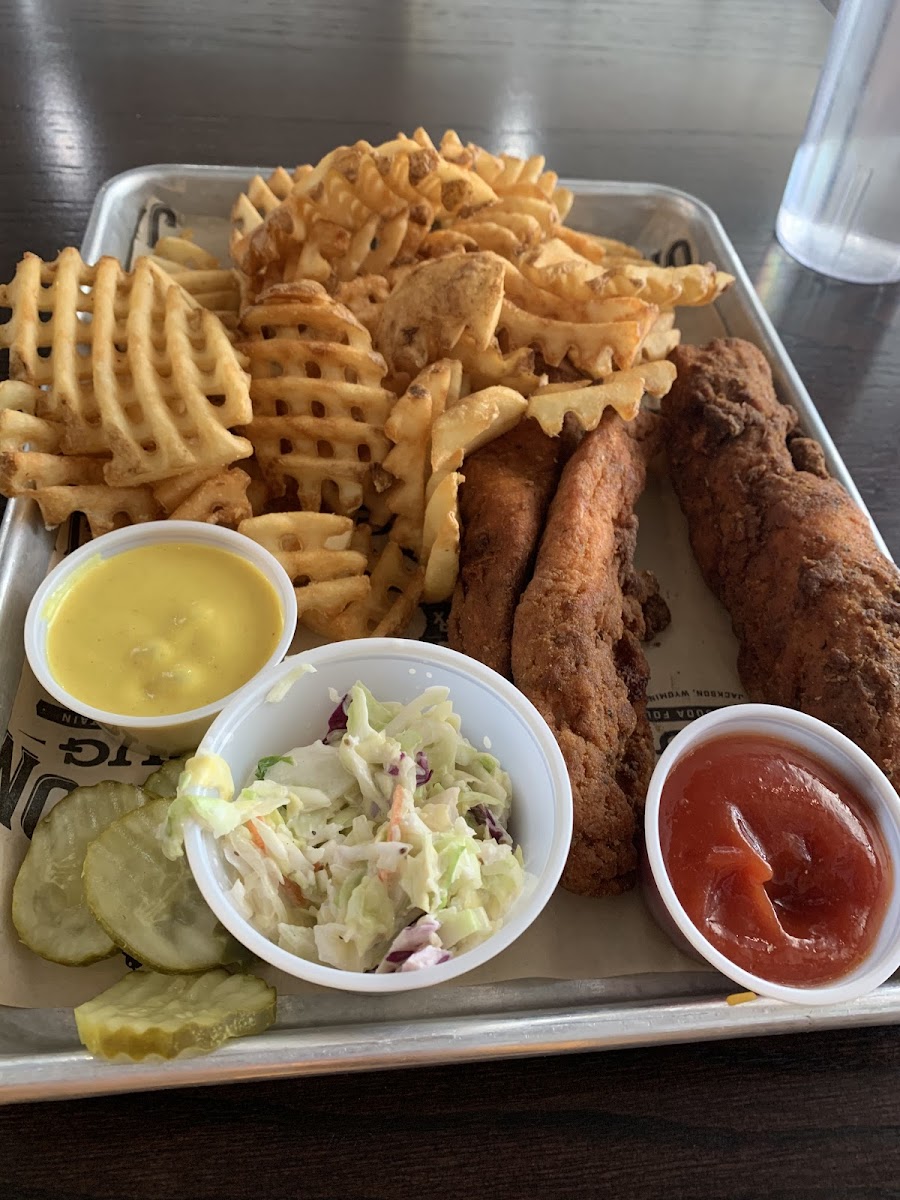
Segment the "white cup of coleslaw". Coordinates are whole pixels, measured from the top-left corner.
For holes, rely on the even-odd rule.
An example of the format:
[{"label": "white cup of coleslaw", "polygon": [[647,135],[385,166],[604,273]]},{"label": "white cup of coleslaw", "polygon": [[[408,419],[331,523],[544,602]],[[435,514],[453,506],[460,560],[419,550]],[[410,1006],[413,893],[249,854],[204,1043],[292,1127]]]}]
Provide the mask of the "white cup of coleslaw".
[{"label": "white cup of coleslaw", "polygon": [[[527,883],[500,928],[480,944],[449,960],[413,971],[378,974],[343,970],[298,957],[261,934],[239,911],[229,892],[234,880],[216,838],[195,821],[185,823],[185,847],[189,863],[205,900],[228,931],[258,958],[301,980],[346,991],[388,993],[429,987],[455,979],[489,961],[513,943],[537,918],[555,890],[567,858],[572,832],[572,801],[568,773],[554,736],[536,708],[511,683],[487,667],[448,648],[417,641],[378,638],[326,645],[293,657],[253,678],[231,701],[208,729],[197,755],[217,755],[226,761],[237,788],[251,778],[258,760],[321,740],[335,705],[334,694],[344,695],[359,680],[380,700],[408,703],[428,687],[445,687],[462,724],[461,732],[476,748],[489,750],[511,777],[513,795],[509,831],[522,850]],[[315,668],[314,673],[299,673],[303,664]]]}]

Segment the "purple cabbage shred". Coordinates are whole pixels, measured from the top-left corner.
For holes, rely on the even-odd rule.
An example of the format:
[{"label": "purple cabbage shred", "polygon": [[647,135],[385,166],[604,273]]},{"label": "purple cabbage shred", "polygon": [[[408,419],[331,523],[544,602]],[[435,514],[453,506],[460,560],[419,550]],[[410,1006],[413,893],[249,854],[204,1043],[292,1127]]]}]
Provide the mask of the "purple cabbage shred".
[{"label": "purple cabbage shred", "polygon": [[328,725],[326,735],[322,740],[324,744],[331,745],[340,740],[347,728],[347,709],[349,694],[345,694],[328,719]]},{"label": "purple cabbage shred", "polygon": [[444,961],[452,956],[440,946],[431,945],[431,936],[437,933],[440,923],[431,916],[422,916],[399,932],[381,962],[376,969],[378,973],[388,973],[398,970],[407,970]]},{"label": "purple cabbage shred", "polygon": [[484,826],[489,836],[499,844],[513,845],[512,837],[497,819],[489,808],[483,804],[479,804],[472,807],[469,811],[477,823]]},{"label": "purple cabbage shred", "polygon": [[415,756],[416,768],[416,786],[418,787],[428,783],[431,778],[433,773],[429,766],[428,760],[424,751],[418,751]]}]

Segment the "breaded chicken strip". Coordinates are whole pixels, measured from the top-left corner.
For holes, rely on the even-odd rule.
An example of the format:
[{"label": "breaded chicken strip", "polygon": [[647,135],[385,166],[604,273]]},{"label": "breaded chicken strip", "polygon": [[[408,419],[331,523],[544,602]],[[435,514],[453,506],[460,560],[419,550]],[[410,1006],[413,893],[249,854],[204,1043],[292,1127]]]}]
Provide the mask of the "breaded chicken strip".
[{"label": "breaded chicken strip", "polygon": [[637,860],[635,839],[655,756],[646,712],[647,663],[638,641],[649,633],[642,606],[654,610],[654,633],[660,628],[660,601],[650,577],[634,572],[633,556],[638,524],[632,509],[644,486],[647,463],[656,444],[657,418],[648,413],[628,425],[610,410],[595,431],[586,435],[564,470],[548,516],[532,579],[516,611],[512,649],[513,680],[537,707],[555,733],[568,768],[573,791],[574,827],[572,846],[561,883],[575,893],[597,896],[621,892],[634,885]]},{"label": "breaded chicken strip", "polygon": [[673,483],[689,523],[692,548],[708,584],[727,607],[740,645],[737,667],[750,698],[793,707],[824,720],[846,734],[879,763],[896,788],[900,786],[900,572],[877,548],[867,520],[840,484],[828,476],[819,444],[799,434],[795,411],[776,400],[769,365],[755,345],[728,338],[703,347],[681,346],[671,356],[679,371],[675,385],[662,404],[667,422],[665,437]]},{"label": "breaded chicken strip", "polygon": [[452,604],[448,632],[450,646],[481,661],[505,676],[510,676],[510,655],[515,609],[529,578],[547,510],[558,481],[562,460],[569,450],[568,438],[549,438],[534,420],[526,419],[510,432],[483,447],[466,460],[460,498],[462,534],[459,577]]}]

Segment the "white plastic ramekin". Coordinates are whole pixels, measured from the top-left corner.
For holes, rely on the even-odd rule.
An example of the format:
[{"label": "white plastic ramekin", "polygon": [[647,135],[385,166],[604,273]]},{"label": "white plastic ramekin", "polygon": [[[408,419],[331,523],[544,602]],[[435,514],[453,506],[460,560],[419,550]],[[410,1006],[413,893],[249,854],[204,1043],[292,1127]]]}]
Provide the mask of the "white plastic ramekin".
[{"label": "white plastic ramekin", "polygon": [[49,667],[46,647],[53,596],[67,586],[73,574],[96,558],[107,559],[140,547],[164,543],[188,543],[213,547],[232,553],[255,565],[276,589],[283,616],[283,629],[275,648],[262,667],[280,663],[289,649],[296,628],[296,597],[289,576],[275,557],[252,540],[229,529],[199,522],[166,520],[138,524],[95,538],[66,557],[48,574],[31,601],[25,620],[25,651],[31,669],[43,688],[64,706],[91,719],[128,744],[135,744],[160,754],[173,755],[195,748],[217,714],[238,690],[210,704],[180,713],[154,717],[138,717],[98,709],[73,696],[56,680]]},{"label": "white plastic ramekin", "polygon": [[[647,904],[658,923],[680,947],[705,959],[726,977],[759,995],[806,1006],[819,1006],[851,1001],[881,986],[900,966],[900,797],[877,765],[852,741],[822,721],[790,709],[762,704],[744,704],[721,709],[697,719],[678,735],[664,751],[651,778],[645,810],[645,851],[642,863],[642,883]],[[893,868],[890,899],[878,935],[865,959],[848,974],[830,983],[802,987],[773,983],[734,964],[703,936],[682,907],[668,876],[660,845],[659,816],[661,794],[668,775],[678,761],[699,744],[733,735],[754,735],[778,739],[810,754],[839,774],[868,807],[883,836]]]},{"label": "white plastic ramekin", "polygon": [[[447,686],[464,735],[475,747],[489,750],[511,776],[513,795],[510,832],[521,847],[529,882],[499,931],[478,946],[439,965],[414,971],[381,974],[353,972],[313,963],[280,948],[253,927],[236,908],[229,893],[233,880],[216,839],[193,822],[187,824],[185,842],[188,860],[204,898],[225,927],[256,956],[298,978],[337,989],[371,993],[399,992],[431,986],[456,978],[493,958],[523,933],[540,914],[555,889],[566,861],[572,833],[571,789],[565,764],[552,732],[534,706],[511,683],[487,667],[448,648],[411,640],[370,639],[326,645],[293,657],[261,674],[237,694],[210,728],[197,753],[219,755],[228,763],[236,788],[247,782],[260,758],[309,744],[323,736],[334,705],[330,689],[343,696],[358,679],[378,698],[408,703],[429,686]],[[272,688],[289,681],[301,662],[314,667],[316,672],[298,676],[281,698],[273,699]]]}]

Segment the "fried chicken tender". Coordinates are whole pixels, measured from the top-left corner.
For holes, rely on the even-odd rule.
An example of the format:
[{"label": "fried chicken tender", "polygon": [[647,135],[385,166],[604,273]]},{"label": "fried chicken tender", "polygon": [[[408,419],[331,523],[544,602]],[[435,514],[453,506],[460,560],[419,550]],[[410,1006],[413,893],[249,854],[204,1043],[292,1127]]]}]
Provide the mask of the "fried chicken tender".
[{"label": "fried chicken tender", "polygon": [[451,647],[481,661],[503,675],[509,677],[513,623],[516,607],[529,579],[549,503],[556,488],[563,460],[569,448],[569,438],[549,438],[534,420],[527,419],[468,458],[464,466],[465,480],[460,492],[462,532],[459,579],[454,593],[447,633]]},{"label": "fried chicken tender", "polygon": [[689,523],[692,548],[707,582],[728,609],[739,644],[738,669],[751,699],[792,707],[822,719],[850,737],[880,765],[895,787],[900,788],[900,572],[878,549],[866,518],[841,485],[829,477],[819,445],[799,432],[795,412],[777,400],[768,363],[756,347],[739,339],[724,339],[702,348],[682,345],[671,354],[679,376],[662,405],[667,424],[665,437],[672,480]]},{"label": "fried chicken tender", "polygon": [[649,632],[643,606],[652,611],[653,633],[660,629],[662,603],[652,578],[632,567],[638,523],[632,509],[645,484],[646,466],[657,443],[658,418],[647,412],[628,425],[610,410],[595,431],[586,435],[563,471],[540,544],[534,574],[516,611],[512,647],[513,681],[535,704],[554,732],[566,762],[573,790],[574,818],[573,842],[561,883],[570,891],[593,896],[619,893],[634,885],[637,862],[636,835],[654,760],[653,740],[646,714],[647,663],[639,643]]}]

